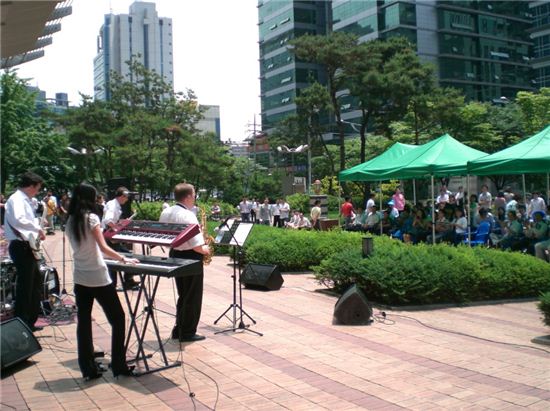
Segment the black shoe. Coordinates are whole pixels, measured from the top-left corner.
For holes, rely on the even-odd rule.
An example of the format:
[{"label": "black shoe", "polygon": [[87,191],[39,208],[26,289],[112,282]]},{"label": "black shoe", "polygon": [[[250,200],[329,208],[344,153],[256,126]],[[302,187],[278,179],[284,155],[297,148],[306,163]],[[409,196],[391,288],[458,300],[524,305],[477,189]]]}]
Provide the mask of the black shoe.
[{"label": "black shoe", "polygon": [[102,377],[102,373],[97,371],[91,374],[83,375],[84,380],[88,382],[89,381]]},{"label": "black shoe", "polygon": [[183,336],[179,338],[179,341],[182,342],[192,342],[201,341],[206,339],[206,337],[198,334],[193,334],[195,335],[187,336]]},{"label": "black shoe", "polygon": [[123,288],[126,290],[139,290],[140,284],[140,283],[133,280],[128,280],[130,281],[125,281],[123,284]]},{"label": "black shoe", "polygon": [[34,325],[30,327],[31,331],[34,332],[42,331],[45,328],[40,326],[34,326]]},{"label": "black shoe", "polygon": [[135,366],[133,365],[131,366],[129,366],[124,369],[118,371],[114,371],[113,369],[113,375],[116,379],[117,378],[120,376],[136,376],[135,371],[134,373]]}]

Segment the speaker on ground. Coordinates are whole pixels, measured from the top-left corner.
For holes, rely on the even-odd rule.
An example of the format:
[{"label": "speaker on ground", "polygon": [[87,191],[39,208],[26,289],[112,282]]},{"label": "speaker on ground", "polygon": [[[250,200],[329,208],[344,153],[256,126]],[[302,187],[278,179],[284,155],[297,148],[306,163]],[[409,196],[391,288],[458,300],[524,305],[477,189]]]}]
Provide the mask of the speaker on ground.
[{"label": "speaker on ground", "polygon": [[371,323],[372,309],[364,293],[354,284],[346,290],[335,304],[333,319],[333,324],[338,325],[366,325]]},{"label": "speaker on ground", "polygon": [[27,325],[17,317],[4,322],[0,325],[1,329],[0,338],[0,368],[3,370],[9,367],[25,360],[34,355],[42,350],[40,345]]},{"label": "speaker on ground", "polygon": [[248,288],[251,288],[267,290],[279,290],[283,284],[284,280],[276,265],[248,264],[247,265],[242,273],[241,272],[240,282]]}]

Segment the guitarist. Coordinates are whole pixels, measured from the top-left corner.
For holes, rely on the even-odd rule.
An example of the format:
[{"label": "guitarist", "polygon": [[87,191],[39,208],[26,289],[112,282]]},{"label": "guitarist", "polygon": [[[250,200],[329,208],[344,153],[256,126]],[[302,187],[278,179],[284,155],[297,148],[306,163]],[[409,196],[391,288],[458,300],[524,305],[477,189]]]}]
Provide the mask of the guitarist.
[{"label": "guitarist", "polygon": [[39,331],[43,328],[34,326],[40,311],[40,294],[42,283],[38,263],[33,252],[36,240],[45,240],[45,234],[36,219],[31,199],[37,195],[43,184],[43,178],[33,172],[26,172],[19,177],[18,190],[10,196],[6,204],[5,223],[5,235],[9,243],[9,254],[17,270],[16,288],[15,315],[25,322],[32,331]]}]

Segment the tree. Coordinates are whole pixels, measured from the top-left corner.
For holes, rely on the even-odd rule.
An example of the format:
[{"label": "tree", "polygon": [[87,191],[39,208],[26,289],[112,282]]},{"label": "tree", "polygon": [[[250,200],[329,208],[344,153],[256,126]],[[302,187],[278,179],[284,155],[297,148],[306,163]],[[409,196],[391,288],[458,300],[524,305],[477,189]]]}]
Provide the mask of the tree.
[{"label": "tree", "polygon": [[519,91],[516,97],[516,101],[522,111],[525,130],[528,135],[532,135],[542,130],[542,129],[550,124],[550,88],[542,88],[537,92],[533,92]]},{"label": "tree", "polygon": [[8,183],[13,184],[19,174],[29,170],[34,171],[42,176],[49,187],[56,189],[63,188],[70,183],[70,171],[64,154],[66,139],[64,135],[54,132],[51,126],[36,109],[35,101],[36,93],[29,91],[27,81],[19,78],[15,70],[7,70],[1,75],[0,129],[2,144],[0,163],[0,184],[2,193],[6,190]]},{"label": "tree", "polygon": [[345,127],[342,121],[340,104],[338,100],[338,92],[344,89],[346,80],[343,70],[349,60],[354,59],[357,42],[357,37],[348,33],[338,32],[334,32],[328,35],[318,36],[305,35],[295,39],[291,42],[292,50],[298,58],[308,62],[320,64],[324,67],[327,79],[327,84],[332,109],[336,122],[338,131],[340,148],[340,170],[345,169]]}]

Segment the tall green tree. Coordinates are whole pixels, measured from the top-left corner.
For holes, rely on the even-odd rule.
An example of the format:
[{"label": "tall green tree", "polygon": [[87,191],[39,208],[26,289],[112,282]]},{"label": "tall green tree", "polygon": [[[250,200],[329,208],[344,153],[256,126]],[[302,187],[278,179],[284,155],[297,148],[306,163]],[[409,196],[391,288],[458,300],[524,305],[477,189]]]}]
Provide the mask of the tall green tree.
[{"label": "tall green tree", "polygon": [[338,32],[334,32],[328,35],[318,36],[305,35],[295,39],[291,42],[292,50],[295,54],[297,58],[305,61],[319,64],[323,66],[327,77],[328,89],[333,114],[335,118],[338,132],[338,139],[340,146],[340,170],[345,169],[346,150],[345,149],[345,126],[342,120],[340,104],[338,97],[338,91],[345,89],[346,77],[343,72],[343,68],[346,67],[347,62],[355,58],[356,47],[357,43],[357,37],[348,33]]},{"label": "tall green tree", "polygon": [[516,101],[522,111],[525,130],[529,136],[541,130],[550,124],[550,88],[542,88],[537,92],[531,92],[519,91],[516,97]]},{"label": "tall green tree", "polygon": [[18,77],[16,70],[7,70],[1,75],[0,118],[1,147],[0,170],[0,188],[3,193],[9,184],[11,189],[18,175],[29,170],[35,171],[45,179],[47,185],[54,189],[60,189],[70,183],[70,170],[65,155],[66,140],[65,136],[54,131],[51,125],[37,109],[35,103],[36,93],[29,91],[27,81]]}]

